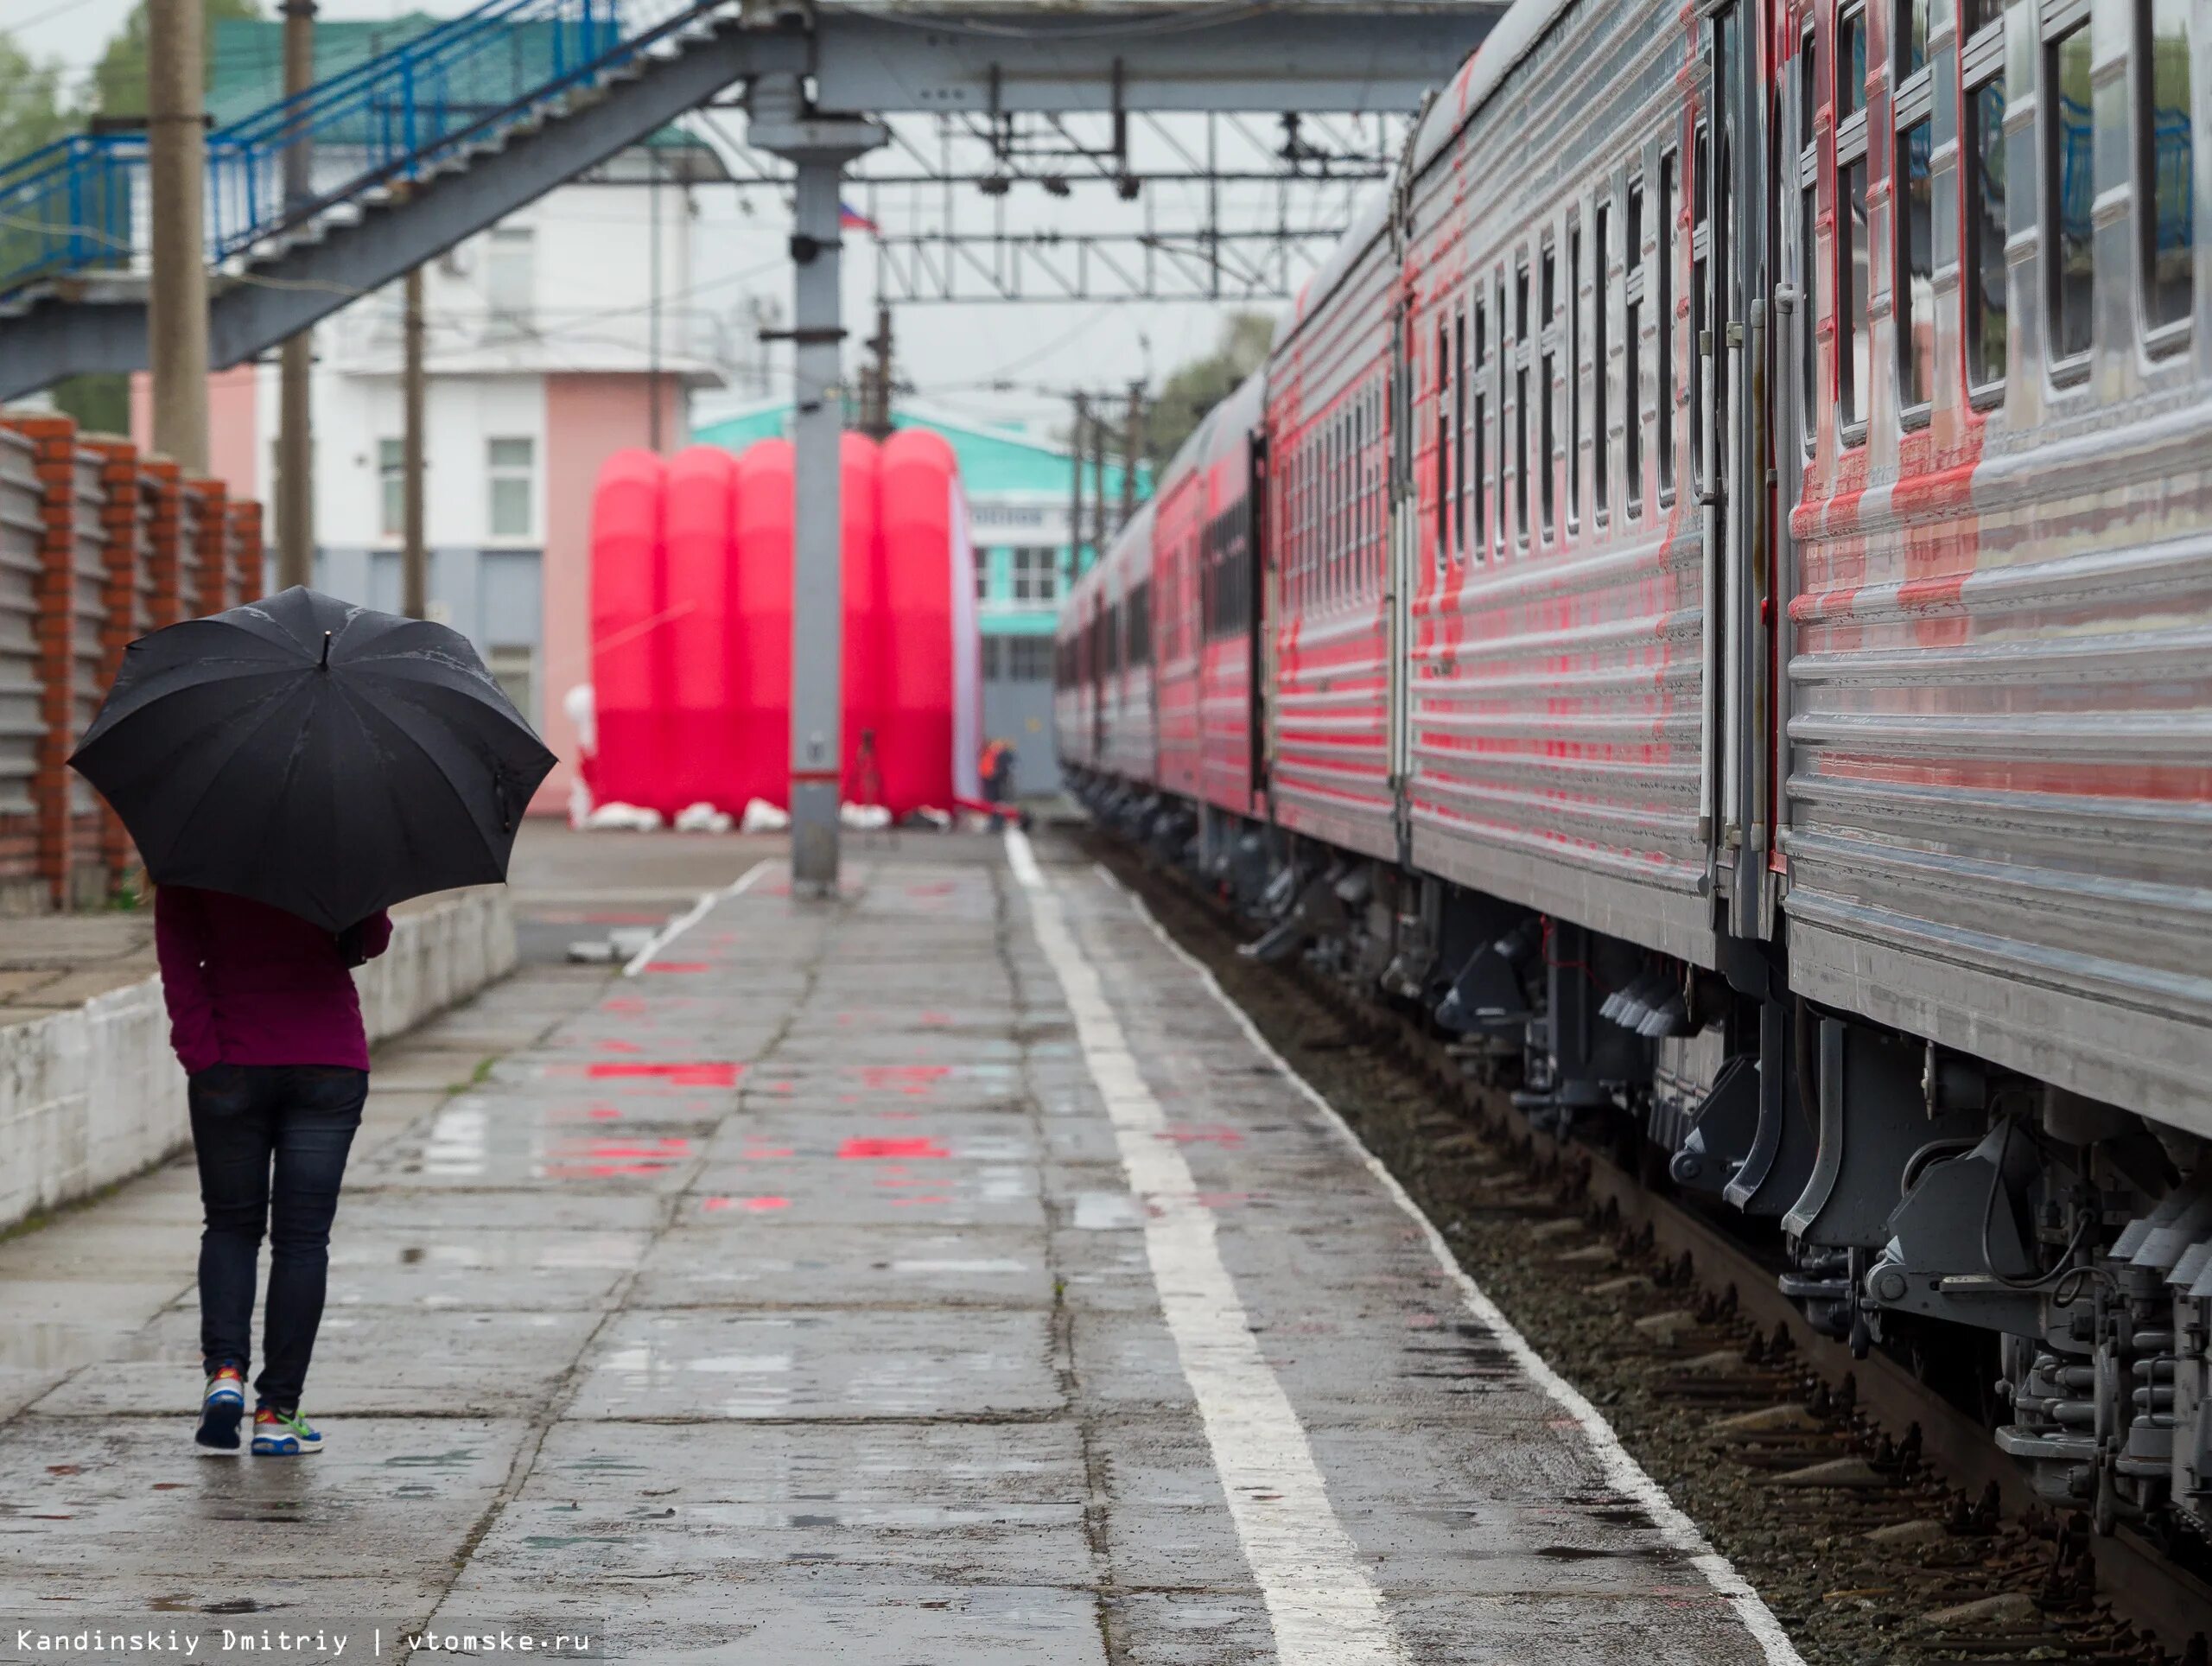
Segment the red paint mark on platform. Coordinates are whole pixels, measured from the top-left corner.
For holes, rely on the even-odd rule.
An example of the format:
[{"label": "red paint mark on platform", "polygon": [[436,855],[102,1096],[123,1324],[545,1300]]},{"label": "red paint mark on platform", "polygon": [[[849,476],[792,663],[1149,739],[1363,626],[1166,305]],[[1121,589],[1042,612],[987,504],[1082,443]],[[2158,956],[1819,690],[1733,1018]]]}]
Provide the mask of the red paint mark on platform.
[{"label": "red paint mark on platform", "polygon": [[933,1083],[950,1074],[951,1066],[939,1065],[865,1065],[858,1067],[863,1088],[871,1091],[893,1091],[908,1097],[930,1097]]},{"label": "red paint mark on platform", "polygon": [[1252,1201],[1251,1194],[1239,1192],[1200,1192],[1193,1194],[1193,1201],[1201,1206],[1208,1208],[1222,1208],[1239,1206]]},{"label": "red paint mark on platform", "polygon": [[914,1139],[891,1139],[857,1137],[845,1140],[838,1153],[839,1158],[848,1160],[918,1159],[943,1159],[951,1156],[950,1151],[926,1137]]},{"label": "red paint mark on platform", "polygon": [[734,1086],[744,1066],[730,1060],[643,1063],[594,1062],[584,1072],[592,1079],[660,1078],[677,1086],[725,1087]]},{"label": "red paint mark on platform", "polygon": [[927,1196],[895,1198],[890,1200],[893,1206],[919,1206],[946,1204],[950,1200],[944,1195],[933,1194]]},{"label": "red paint mark on platform", "polygon": [[610,1038],[602,1040],[597,1044],[602,1051],[631,1054],[639,1053],[644,1051],[643,1047],[634,1043]]},{"label": "red paint mark on platform", "polygon": [[918,1021],[923,1026],[931,1027],[948,1027],[954,1021],[949,1014],[931,1011],[922,1013]]},{"label": "red paint mark on platform", "polygon": [[601,1004],[601,1009],[610,1013],[640,1013],[645,1010],[645,1002],[640,998],[633,996],[611,997]]},{"label": "red paint mark on platform", "polygon": [[778,1196],[759,1196],[742,1198],[715,1196],[704,1199],[702,1206],[705,1212],[719,1212],[734,1209],[752,1212],[765,1212],[785,1209],[790,1206],[789,1199]]},{"label": "red paint mark on platform", "polygon": [[792,1148],[759,1147],[747,1148],[741,1154],[742,1160],[768,1160],[791,1158],[794,1154]]},{"label": "red paint mark on platform", "polygon": [[1240,1145],[1243,1136],[1240,1130],[1221,1124],[1172,1124],[1155,1132],[1154,1137],[1181,1145],[1205,1142],[1213,1143],[1227,1148]]},{"label": "red paint mark on platform", "polygon": [[709,963],[697,962],[654,961],[647,963],[643,969],[646,972],[669,974],[692,974],[703,973],[712,970]]},{"label": "red paint mark on platform", "polygon": [[613,1106],[598,1105],[590,1108],[587,1115],[593,1120],[605,1121],[620,1120],[623,1113]]}]

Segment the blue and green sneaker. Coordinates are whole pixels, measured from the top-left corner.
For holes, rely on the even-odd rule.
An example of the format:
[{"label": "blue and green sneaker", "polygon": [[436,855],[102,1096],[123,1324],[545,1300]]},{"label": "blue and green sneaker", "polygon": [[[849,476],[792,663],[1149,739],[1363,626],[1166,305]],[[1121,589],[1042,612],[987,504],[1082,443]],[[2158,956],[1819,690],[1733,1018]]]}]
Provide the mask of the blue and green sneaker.
[{"label": "blue and green sneaker", "polygon": [[264,1405],[255,1410],[251,1451],[254,1455],[298,1456],[317,1453],[322,1448],[322,1436],[295,1410],[289,1413]]}]

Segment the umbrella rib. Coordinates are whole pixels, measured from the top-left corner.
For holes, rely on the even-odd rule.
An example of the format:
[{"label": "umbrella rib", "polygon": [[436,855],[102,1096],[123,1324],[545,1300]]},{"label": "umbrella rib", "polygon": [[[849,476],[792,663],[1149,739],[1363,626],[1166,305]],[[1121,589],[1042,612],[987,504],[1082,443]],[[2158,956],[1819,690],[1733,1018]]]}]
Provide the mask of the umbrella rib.
[{"label": "umbrella rib", "polygon": [[[287,715],[290,708],[285,703],[273,702],[270,711],[245,733],[223,757],[222,760],[208,772],[209,788],[175,833],[162,853],[162,864],[165,868],[206,807],[216,800],[213,785],[241,752],[277,719]],[[288,785],[296,762],[296,747],[287,767],[286,779]],[[154,865],[150,859],[147,863],[149,872]]]},{"label": "umbrella rib", "polygon": [[405,726],[373,704],[365,706],[356,701],[352,690],[341,690],[349,704],[358,712],[399,736],[425,760],[433,774],[445,787],[479,840],[486,858],[497,865],[497,856],[466,798],[429,750]]}]

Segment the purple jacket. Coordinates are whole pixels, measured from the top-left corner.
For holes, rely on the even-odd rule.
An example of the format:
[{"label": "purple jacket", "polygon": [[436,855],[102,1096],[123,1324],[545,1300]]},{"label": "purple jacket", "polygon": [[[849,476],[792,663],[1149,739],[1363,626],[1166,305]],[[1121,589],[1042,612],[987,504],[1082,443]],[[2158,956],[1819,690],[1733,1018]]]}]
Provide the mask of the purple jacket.
[{"label": "purple jacket", "polygon": [[[274,906],[229,894],[166,885],[156,893],[156,939],[175,1052],[191,1074],[219,1063],[254,1065],[330,1065],[368,1069],[368,1053],[356,987],[334,935]],[[380,912],[359,926],[359,951],[369,958],[384,952],[392,935],[389,914]]]}]

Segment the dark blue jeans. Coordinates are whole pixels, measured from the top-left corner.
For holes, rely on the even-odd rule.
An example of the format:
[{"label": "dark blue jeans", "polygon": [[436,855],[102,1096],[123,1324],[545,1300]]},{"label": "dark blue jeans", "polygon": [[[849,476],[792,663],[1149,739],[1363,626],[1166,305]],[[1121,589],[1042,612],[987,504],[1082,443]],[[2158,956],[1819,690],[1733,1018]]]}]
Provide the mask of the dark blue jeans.
[{"label": "dark blue jeans", "polygon": [[271,1243],[271,1273],[264,1319],[264,1367],[255,1385],[261,1402],[289,1411],[297,1408],[326,1299],[329,1236],[346,1163],[366,1097],[367,1072],[347,1067],[219,1065],[190,1078],[189,1106],[205,1218],[199,1263],[204,1369],[248,1365],[258,1250],[265,1232]]}]

